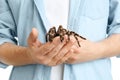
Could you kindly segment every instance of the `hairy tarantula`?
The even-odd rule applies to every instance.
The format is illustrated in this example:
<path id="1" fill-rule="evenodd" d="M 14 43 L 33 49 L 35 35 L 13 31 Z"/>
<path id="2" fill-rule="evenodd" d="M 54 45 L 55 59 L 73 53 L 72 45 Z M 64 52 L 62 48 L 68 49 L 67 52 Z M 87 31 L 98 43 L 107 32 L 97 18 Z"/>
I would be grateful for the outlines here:
<path id="1" fill-rule="evenodd" d="M 79 37 L 85 40 L 87 39 L 83 37 L 76 33 L 72 31 L 67 30 L 62 27 L 62 26 L 61 24 L 56 32 L 56 28 L 54 27 L 50 28 L 49 32 L 46 34 L 46 42 L 50 41 L 51 43 L 55 37 L 60 36 L 61 43 L 64 39 L 64 36 L 67 35 L 68 35 L 68 40 L 70 40 L 70 36 L 73 35 L 75 38 L 77 42 L 79 47 L 80 47 L 80 44 L 78 38 Z"/>

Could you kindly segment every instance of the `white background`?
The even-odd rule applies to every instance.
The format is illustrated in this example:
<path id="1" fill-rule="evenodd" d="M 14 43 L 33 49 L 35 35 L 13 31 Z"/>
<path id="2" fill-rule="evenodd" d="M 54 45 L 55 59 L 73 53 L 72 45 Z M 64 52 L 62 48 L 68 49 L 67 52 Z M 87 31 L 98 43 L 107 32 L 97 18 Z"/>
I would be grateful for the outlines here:
<path id="1" fill-rule="evenodd" d="M 113 57 L 111 60 L 112 60 L 112 68 L 113 80 L 120 80 L 120 58 Z M 1 69 L 0 67 L 0 80 L 9 80 L 9 76 L 12 68 L 12 66 L 11 66 L 6 69 Z"/>

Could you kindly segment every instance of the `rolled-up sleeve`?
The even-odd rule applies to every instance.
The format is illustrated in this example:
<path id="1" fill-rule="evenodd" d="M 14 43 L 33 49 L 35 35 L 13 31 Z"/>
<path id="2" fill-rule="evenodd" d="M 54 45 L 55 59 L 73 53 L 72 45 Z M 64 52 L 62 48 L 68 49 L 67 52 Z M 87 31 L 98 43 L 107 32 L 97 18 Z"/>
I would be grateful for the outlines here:
<path id="1" fill-rule="evenodd" d="M 110 7 L 109 11 L 110 9 L 109 14 L 108 26 L 107 30 L 108 36 L 109 36 L 116 33 L 120 33 L 120 0 L 110 0 Z"/>
<path id="2" fill-rule="evenodd" d="M 13 16 L 11 12 L 11 10 L 7 2 L 7 0 L 0 0 L 0 45 L 6 42 L 8 42 L 12 43 L 17 44 L 17 42 L 15 38 L 16 36 L 16 31 L 17 33 L 16 28 Z M 4 68 L 8 66 L 7 65 L 3 63 L 0 62 L 0 67 Z"/>

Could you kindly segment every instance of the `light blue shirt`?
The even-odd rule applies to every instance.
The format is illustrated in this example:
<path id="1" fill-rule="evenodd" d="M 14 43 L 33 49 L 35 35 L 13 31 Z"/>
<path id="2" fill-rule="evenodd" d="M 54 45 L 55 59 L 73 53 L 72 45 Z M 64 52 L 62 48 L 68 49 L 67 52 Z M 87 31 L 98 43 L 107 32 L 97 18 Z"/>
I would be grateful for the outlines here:
<path id="1" fill-rule="evenodd" d="M 70 0 L 70 9 L 68 22 L 68 26 L 67 26 L 69 30 L 72 30 L 92 41 L 98 41 L 102 40 L 106 38 L 106 33 L 109 36 L 114 33 L 120 33 L 120 0 Z M 14 37 L 18 37 L 18 42 L 20 46 L 27 46 L 27 38 L 33 27 L 36 27 L 39 32 L 39 37 L 38 37 L 40 41 L 45 42 L 45 35 L 47 30 L 48 32 L 47 26 L 49 25 L 47 19 L 45 15 L 43 0 L 0 0 L 0 44 L 4 43 L 5 42 L 9 42 L 17 44 L 17 42 Z M 64 64 L 64 73 L 63 80 L 112 80 L 111 71 L 111 63 L 109 58 L 102 58 L 104 59 L 100 59 L 93 61 L 77 64 L 70 65 L 66 64 Z M 50 75 L 51 67 L 46 66 L 37 64 L 35 65 L 28 65 L 24 66 L 14 67 L 11 75 L 10 80 L 50 80 Z M 7 66 L 2 63 L 0 65 L 1 67 L 5 67 Z"/>

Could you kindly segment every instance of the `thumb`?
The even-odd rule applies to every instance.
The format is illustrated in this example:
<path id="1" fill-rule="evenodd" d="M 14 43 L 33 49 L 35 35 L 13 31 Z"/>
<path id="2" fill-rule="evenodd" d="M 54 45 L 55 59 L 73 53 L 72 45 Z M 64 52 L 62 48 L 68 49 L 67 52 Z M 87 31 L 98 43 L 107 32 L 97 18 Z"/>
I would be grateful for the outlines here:
<path id="1" fill-rule="evenodd" d="M 41 44 L 38 40 L 38 32 L 36 28 L 32 28 L 32 30 L 28 38 L 28 45 L 31 46 L 36 46 Z"/>

